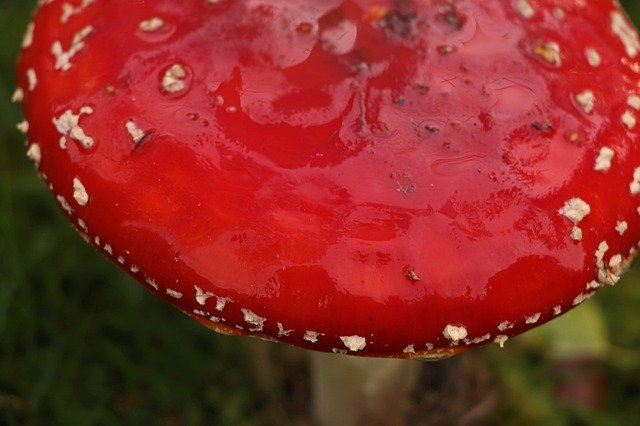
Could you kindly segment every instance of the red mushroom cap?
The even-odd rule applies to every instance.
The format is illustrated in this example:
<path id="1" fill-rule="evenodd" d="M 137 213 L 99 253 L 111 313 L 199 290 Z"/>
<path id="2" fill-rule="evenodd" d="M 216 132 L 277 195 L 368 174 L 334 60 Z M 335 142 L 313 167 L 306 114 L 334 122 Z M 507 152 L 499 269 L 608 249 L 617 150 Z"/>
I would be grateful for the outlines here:
<path id="1" fill-rule="evenodd" d="M 205 325 L 224 333 L 257 335 L 316 350 L 389 357 L 439 357 L 489 342 L 498 342 L 547 321 L 589 298 L 602 284 L 613 284 L 634 256 L 640 235 L 640 125 L 640 40 L 624 13 L 612 0 L 572 1 L 532 0 L 455 1 L 284 0 L 84 1 L 42 1 L 26 36 L 19 63 L 17 100 L 24 99 L 28 152 L 63 209 L 86 239 L 150 290 Z"/>

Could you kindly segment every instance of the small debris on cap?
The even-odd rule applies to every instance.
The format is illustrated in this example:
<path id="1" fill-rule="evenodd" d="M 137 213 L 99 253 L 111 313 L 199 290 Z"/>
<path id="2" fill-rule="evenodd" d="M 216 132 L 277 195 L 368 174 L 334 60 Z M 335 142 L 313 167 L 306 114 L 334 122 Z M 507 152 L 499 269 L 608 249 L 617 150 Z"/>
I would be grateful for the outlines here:
<path id="1" fill-rule="evenodd" d="M 93 108 L 86 106 L 80 109 L 78 114 L 74 114 L 70 109 L 67 110 L 57 118 L 53 117 L 52 121 L 58 131 L 63 137 L 68 134 L 72 139 L 80 142 L 83 147 L 89 149 L 94 145 L 94 140 L 85 134 L 84 130 L 79 125 L 80 116 L 84 114 L 89 115 L 93 113 Z"/>
<path id="2" fill-rule="evenodd" d="M 611 148 L 607 147 L 601 147 L 597 158 L 595 163 L 594 170 L 602 172 L 606 172 L 610 170 L 615 153 Z"/>
<path id="3" fill-rule="evenodd" d="M 366 347 L 366 338 L 356 335 L 350 336 L 339 336 L 344 345 L 350 350 L 354 352 L 362 350 Z"/>
<path id="4" fill-rule="evenodd" d="M 147 20 L 141 21 L 139 25 L 139 29 L 146 32 L 152 32 L 156 31 L 164 26 L 164 22 L 161 18 L 157 17 L 154 17 Z"/>
<path id="5" fill-rule="evenodd" d="M 639 167 L 634 170 L 633 179 L 633 180 L 630 184 L 630 191 L 633 196 L 640 194 L 640 167 Z"/>
<path id="6" fill-rule="evenodd" d="M 243 314 L 245 322 L 246 322 L 254 327 L 249 330 L 254 332 L 258 331 L 262 331 L 264 327 L 264 323 L 266 322 L 266 318 L 261 317 L 248 309 L 240 309 Z"/>
<path id="7" fill-rule="evenodd" d="M 589 48 L 585 49 L 585 55 L 590 66 L 595 67 L 597 67 L 601 65 L 602 61 L 601 55 L 599 53 L 595 48 Z"/>
<path id="8" fill-rule="evenodd" d="M 33 42 L 33 36 L 35 28 L 35 24 L 32 22 L 28 24 L 25 34 L 22 41 L 21 46 L 24 50 L 25 49 L 31 46 Z"/>
<path id="9" fill-rule="evenodd" d="M 596 99 L 592 90 L 586 90 L 578 94 L 577 94 L 575 98 L 578 104 L 585 113 L 590 113 L 593 111 Z"/>
<path id="10" fill-rule="evenodd" d="M 526 19 L 530 19 L 535 16 L 535 10 L 531 4 L 529 0 L 514 0 L 514 6 L 516 10 L 522 17 Z"/>
<path id="11" fill-rule="evenodd" d="M 525 317 L 525 323 L 528 324 L 534 324 L 538 322 L 541 316 L 541 313 L 539 312 L 529 316 Z"/>
<path id="12" fill-rule="evenodd" d="M 80 206 L 86 206 L 89 201 L 89 196 L 82 182 L 76 177 L 73 181 L 73 197 Z"/>
<path id="13" fill-rule="evenodd" d="M 202 305 L 203 307 L 206 303 L 207 299 L 208 299 L 215 296 L 213 293 L 209 292 L 204 292 L 200 287 L 196 286 L 194 286 L 196 291 L 195 297 L 198 304 Z"/>
<path id="14" fill-rule="evenodd" d="M 29 91 L 33 91 L 37 85 L 38 80 L 37 77 L 35 70 L 33 68 L 29 68 L 28 70 L 27 68 L 26 74 L 28 82 L 28 89 Z"/>
<path id="15" fill-rule="evenodd" d="M 466 338 L 468 334 L 467 329 L 462 325 L 456 325 L 448 324 L 443 330 L 442 334 L 445 338 L 454 342 L 455 343 Z"/>
<path id="16" fill-rule="evenodd" d="M 504 348 L 504 346 L 507 340 L 508 340 L 508 336 L 504 335 L 498 335 L 494 340 L 494 342 L 498 344 L 501 347 L 499 348 Z"/>
<path id="17" fill-rule="evenodd" d="M 581 228 L 577 226 L 573 226 L 572 230 L 570 235 L 573 240 L 577 241 L 581 241 L 583 237 L 583 232 Z"/>
<path id="18" fill-rule="evenodd" d="M 27 133 L 29 129 L 29 125 L 28 121 L 24 120 L 23 120 L 16 125 L 17 131 L 18 129 L 21 133 L 25 134 Z"/>
<path id="19" fill-rule="evenodd" d="M 174 64 L 166 71 L 163 77 L 162 81 L 162 85 L 163 89 L 169 93 L 176 93 L 182 91 L 186 88 L 185 77 L 186 79 L 186 72 L 183 66 L 179 64 Z"/>
<path id="20" fill-rule="evenodd" d="M 316 343 L 318 341 L 318 337 L 323 333 L 319 333 L 314 331 L 306 331 L 303 337 L 303 339 L 312 343 Z"/>
<path id="21" fill-rule="evenodd" d="M 22 88 L 18 87 L 19 88 L 16 88 L 12 95 L 11 100 L 11 102 L 15 103 L 19 103 L 23 102 L 24 98 L 24 92 Z"/>
<path id="22" fill-rule="evenodd" d="M 632 111 L 628 110 L 626 111 L 625 111 L 621 117 L 622 122 L 624 123 L 629 130 L 633 130 L 637 124 L 637 120 Z"/>
<path id="23" fill-rule="evenodd" d="M 184 296 L 183 295 L 182 293 L 172 289 L 167 288 L 166 290 L 166 294 L 175 299 L 180 299 Z"/>
<path id="24" fill-rule="evenodd" d="M 31 159 L 38 166 L 41 160 L 41 149 L 39 144 L 37 143 L 32 143 L 29 147 L 27 151 L 27 157 Z"/>
<path id="25" fill-rule="evenodd" d="M 614 11 L 610 13 L 611 23 L 611 28 L 613 32 L 621 41 L 625 49 L 628 56 L 633 59 L 637 56 L 640 51 L 640 41 L 638 34 L 625 17 L 621 11 Z"/>
<path id="26" fill-rule="evenodd" d="M 628 96 L 627 101 L 627 105 L 636 110 L 640 110 L 640 96 L 639 96 L 635 94 L 632 94 Z"/>
<path id="27" fill-rule="evenodd" d="M 139 128 L 133 120 L 129 120 L 125 123 L 125 127 L 132 139 L 135 144 L 139 143 L 146 135 L 144 131 Z"/>
<path id="28" fill-rule="evenodd" d="M 625 233 L 628 229 L 628 223 L 625 221 L 618 221 L 618 222 L 615 228 L 616 230 L 621 236 L 625 234 Z"/>
<path id="29" fill-rule="evenodd" d="M 555 42 L 550 41 L 545 43 L 539 44 L 533 47 L 532 51 L 534 55 L 540 59 L 544 62 L 554 67 L 559 67 L 562 65 L 561 54 L 561 50 L 559 44 Z"/>
<path id="30" fill-rule="evenodd" d="M 586 216 L 590 214 L 591 210 L 589 205 L 583 200 L 579 198 L 573 198 L 565 202 L 564 206 L 557 212 L 566 217 L 570 220 L 575 224 L 580 223 Z"/>
<path id="31" fill-rule="evenodd" d="M 54 68 L 57 70 L 68 71 L 71 67 L 71 59 L 81 50 L 85 47 L 84 39 L 94 31 L 93 26 L 87 26 L 74 35 L 70 48 L 66 51 L 63 49 L 60 41 L 55 41 L 51 47 L 51 54 L 55 57 L 56 61 Z"/>

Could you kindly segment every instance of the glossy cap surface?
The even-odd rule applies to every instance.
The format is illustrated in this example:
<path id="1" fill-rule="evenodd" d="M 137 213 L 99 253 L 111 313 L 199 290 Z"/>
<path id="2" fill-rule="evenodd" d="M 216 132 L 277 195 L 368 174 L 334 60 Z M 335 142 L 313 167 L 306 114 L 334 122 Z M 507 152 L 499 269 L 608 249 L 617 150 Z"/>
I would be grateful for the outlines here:
<path id="1" fill-rule="evenodd" d="M 65 213 L 92 245 L 156 294 L 212 329 L 233 334 L 254 334 L 317 350 L 376 356 L 445 356 L 483 343 L 497 342 L 542 323 L 582 302 L 603 284 L 613 284 L 635 254 L 640 234 L 640 87 L 640 39 L 623 12 L 610 1 L 528 0 L 474 1 L 325 1 L 201 0 L 133 2 L 129 0 L 53 1 L 43 1 L 28 31 L 19 63 L 19 89 L 14 98 L 24 101 L 29 152 Z"/>

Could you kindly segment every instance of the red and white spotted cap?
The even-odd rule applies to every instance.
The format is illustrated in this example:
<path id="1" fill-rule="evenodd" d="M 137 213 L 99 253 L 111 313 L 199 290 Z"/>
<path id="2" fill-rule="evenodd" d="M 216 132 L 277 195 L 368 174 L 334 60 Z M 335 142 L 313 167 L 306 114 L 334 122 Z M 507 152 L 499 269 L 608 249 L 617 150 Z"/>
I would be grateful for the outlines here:
<path id="1" fill-rule="evenodd" d="M 42 0 L 24 39 L 14 100 L 22 102 L 26 120 L 18 126 L 28 137 L 28 152 L 61 207 L 87 241 L 158 296 L 214 330 L 231 334 L 260 336 L 316 350 L 384 357 L 442 357 L 493 341 L 502 344 L 509 337 L 547 321 L 581 303 L 603 285 L 614 284 L 636 254 L 640 233 L 640 37 L 615 1 L 505 0 L 426 0 L 401 2 L 386 0 L 222 0 L 212 1 Z"/>

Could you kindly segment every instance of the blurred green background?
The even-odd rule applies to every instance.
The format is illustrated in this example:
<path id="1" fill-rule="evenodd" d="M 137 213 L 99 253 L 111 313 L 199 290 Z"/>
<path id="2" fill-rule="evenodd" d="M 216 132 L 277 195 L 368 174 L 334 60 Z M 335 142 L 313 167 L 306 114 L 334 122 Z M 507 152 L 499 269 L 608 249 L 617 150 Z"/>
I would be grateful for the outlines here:
<path id="1" fill-rule="evenodd" d="M 23 137 L 14 127 L 21 118 L 18 106 L 8 103 L 14 88 L 14 65 L 33 1 L 0 0 L 0 213 L 0 425 L 93 425 L 97 424 L 174 425 L 222 424 L 227 425 L 308 424 L 306 409 L 309 398 L 308 370 L 302 352 L 286 347 L 221 336 L 208 331 L 147 293 L 88 246 L 72 231 L 24 155 Z M 640 268 L 638 262 L 616 289 L 608 288 L 561 319 L 511 341 L 501 350 L 494 345 L 449 360 L 423 366 L 421 387 L 414 394 L 415 407 L 410 417 L 415 424 L 452 424 L 463 418 L 469 424 L 559 425 L 572 424 L 625 425 L 640 423 Z M 640 1 L 622 1 L 637 23 L 640 19 Z M 255 367 L 269 363 L 267 372 Z"/>

